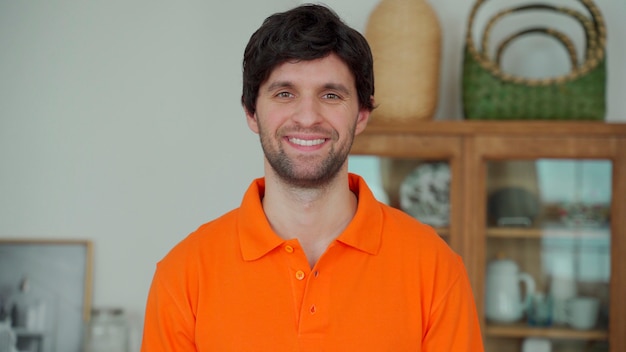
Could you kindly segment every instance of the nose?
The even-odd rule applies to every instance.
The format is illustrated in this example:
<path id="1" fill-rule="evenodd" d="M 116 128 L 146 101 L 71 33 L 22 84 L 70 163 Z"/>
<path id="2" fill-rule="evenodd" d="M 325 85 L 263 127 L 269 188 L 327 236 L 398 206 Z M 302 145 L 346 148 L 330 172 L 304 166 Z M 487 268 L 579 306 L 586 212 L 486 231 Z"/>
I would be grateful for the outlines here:
<path id="1" fill-rule="evenodd" d="M 292 119 L 300 125 L 304 127 L 311 126 L 318 124 L 323 119 L 322 108 L 322 104 L 319 100 L 314 97 L 302 96 L 298 101 L 297 106 L 293 114 Z"/>

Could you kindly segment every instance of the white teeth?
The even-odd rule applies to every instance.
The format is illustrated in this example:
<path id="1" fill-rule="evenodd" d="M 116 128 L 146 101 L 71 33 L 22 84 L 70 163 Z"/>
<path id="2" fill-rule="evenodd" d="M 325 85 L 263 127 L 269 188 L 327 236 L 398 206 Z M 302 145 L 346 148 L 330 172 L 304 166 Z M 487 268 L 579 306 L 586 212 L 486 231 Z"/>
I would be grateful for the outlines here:
<path id="1" fill-rule="evenodd" d="M 324 139 L 304 140 L 303 139 L 295 138 L 291 138 L 288 140 L 292 143 L 302 146 L 312 146 L 321 144 L 326 140 Z"/>

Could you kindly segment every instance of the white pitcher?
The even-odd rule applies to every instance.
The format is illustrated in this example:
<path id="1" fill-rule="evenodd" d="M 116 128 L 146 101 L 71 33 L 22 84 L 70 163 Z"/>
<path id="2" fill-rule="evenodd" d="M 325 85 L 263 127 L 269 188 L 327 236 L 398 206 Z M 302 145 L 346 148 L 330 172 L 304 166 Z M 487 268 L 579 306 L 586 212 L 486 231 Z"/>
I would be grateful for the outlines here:
<path id="1" fill-rule="evenodd" d="M 528 273 L 520 272 L 517 265 L 514 261 L 507 259 L 498 259 L 490 262 L 487 269 L 485 302 L 486 312 L 485 310 L 486 318 L 494 322 L 501 323 L 512 323 L 520 320 L 525 312 L 529 307 L 531 298 L 535 291 L 535 281 Z M 525 295 L 522 297 L 520 282 L 525 283 Z"/>

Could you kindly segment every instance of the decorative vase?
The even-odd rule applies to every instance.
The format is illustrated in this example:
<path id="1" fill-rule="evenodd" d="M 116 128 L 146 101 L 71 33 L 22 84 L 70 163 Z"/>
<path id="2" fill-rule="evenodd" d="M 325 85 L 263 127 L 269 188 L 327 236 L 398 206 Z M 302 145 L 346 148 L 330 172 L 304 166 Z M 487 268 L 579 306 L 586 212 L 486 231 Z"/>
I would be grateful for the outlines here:
<path id="1" fill-rule="evenodd" d="M 441 50 L 441 27 L 436 13 L 426 0 L 381 0 L 371 13 L 366 26 L 365 35 L 371 47 L 374 63 L 376 109 L 372 113 L 371 124 L 406 124 L 421 120 L 432 119 L 437 108 Z"/>

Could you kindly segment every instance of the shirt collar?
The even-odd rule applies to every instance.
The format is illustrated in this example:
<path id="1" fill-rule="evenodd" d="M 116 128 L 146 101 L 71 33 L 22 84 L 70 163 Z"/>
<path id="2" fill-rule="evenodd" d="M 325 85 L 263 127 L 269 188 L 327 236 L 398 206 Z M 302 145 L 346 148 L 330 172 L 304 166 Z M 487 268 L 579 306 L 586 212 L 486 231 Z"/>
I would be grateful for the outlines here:
<path id="1" fill-rule="evenodd" d="M 265 178 L 258 178 L 253 181 L 244 195 L 239 211 L 237 228 L 239 235 L 241 249 L 244 260 L 256 260 L 282 244 L 284 240 L 274 233 L 264 213 L 261 201 L 265 191 Z M 356 214 L 343 232 L 336 240 L 344 244 L 367 253 L 374 255 L 378 253 L 381 242 L 383 217 L 381 205 L 375 198 L 365 182 L 359 175 L 349 174 L 349 186 L 352 192 L 357 195 L 358 203 Z"/>

